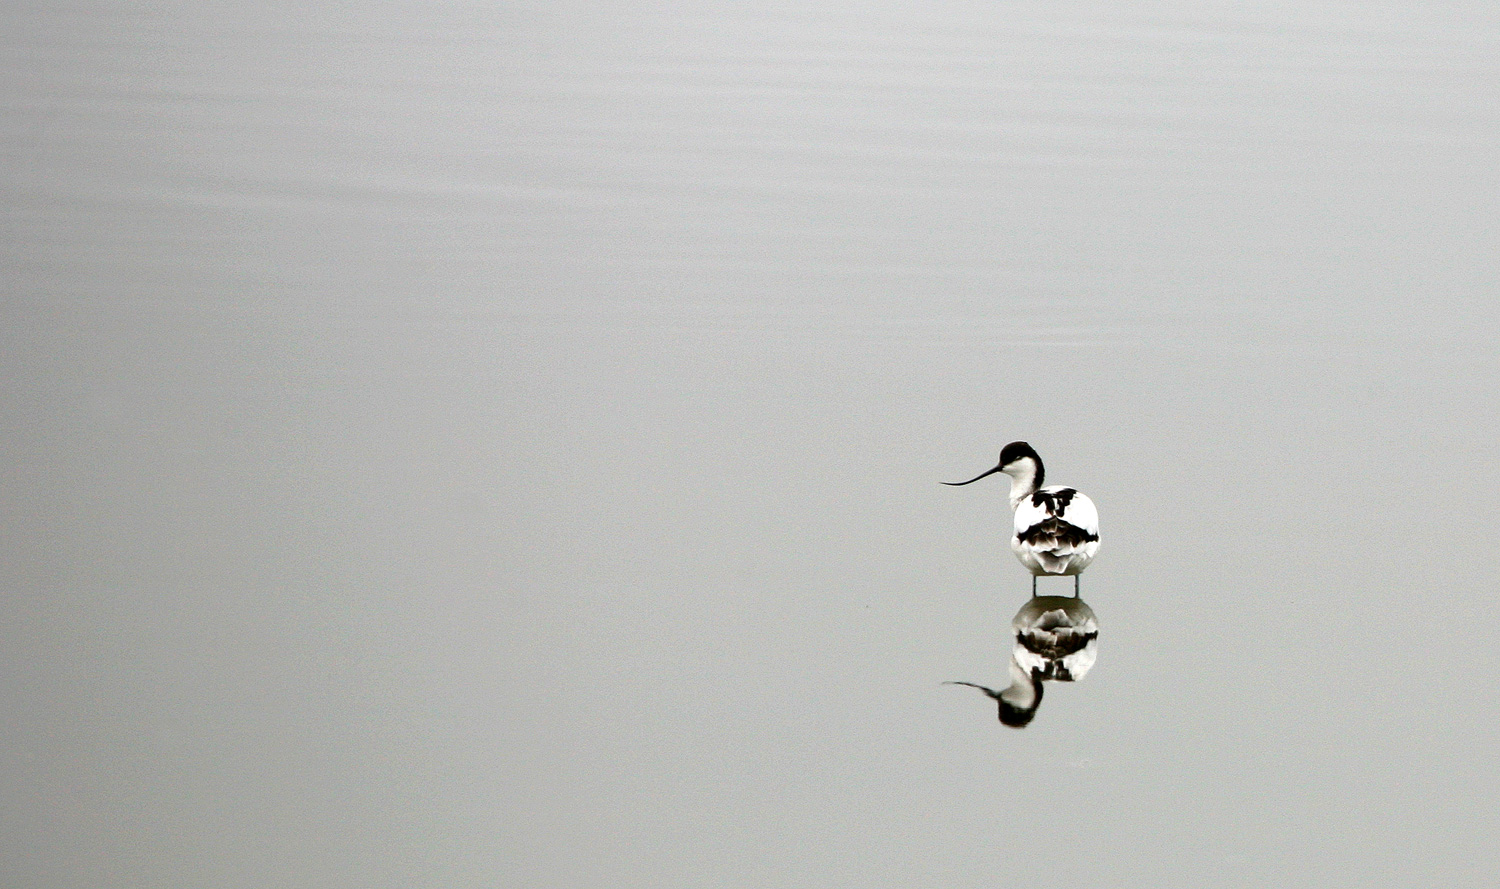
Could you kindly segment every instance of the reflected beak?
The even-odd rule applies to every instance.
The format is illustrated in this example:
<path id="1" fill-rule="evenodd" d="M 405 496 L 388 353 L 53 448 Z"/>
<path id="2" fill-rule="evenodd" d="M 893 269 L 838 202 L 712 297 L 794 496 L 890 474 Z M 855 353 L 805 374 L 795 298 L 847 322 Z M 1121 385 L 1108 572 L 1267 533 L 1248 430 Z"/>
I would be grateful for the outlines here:
<path id="1" fill-rule="evenodd" d="M 955 483 L 944 482 L 945 485 L 957 486 L 966 485 L 1002 470 L 1003 466 L 997 466 L 967 481 Z"/>

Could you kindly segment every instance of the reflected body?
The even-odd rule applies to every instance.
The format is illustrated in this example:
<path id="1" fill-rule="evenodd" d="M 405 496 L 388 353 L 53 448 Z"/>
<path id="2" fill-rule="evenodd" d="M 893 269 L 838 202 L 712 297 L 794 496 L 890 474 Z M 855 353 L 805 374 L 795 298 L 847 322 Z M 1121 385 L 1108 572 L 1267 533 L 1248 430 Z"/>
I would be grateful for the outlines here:
<path id="1" fill-rule="evenodd" d="M 1013 657 L 1029 671 L 1036 672 L 1043 680 L 1080 681 L 1092 668 L 1097 657 L 1098 624 L 1094 611 L 1079 597 L 1038 596 L 1030 598 L 1013 619 L 1014 640 Z"/>
<path id="2" fill-rule="evenodd" d="M 966 485 L 1000 471 L 1011 478 L 1010 502 L 1014 511 L 1013 534 L 1009 545 L 1017 558 L 1033 575 L 1032 593 L 1036 594 L 1035 578 L 1039 576 L 1074 576 L 1076 597 L 1078 593 L 1078 575 L 1092 562 L 1100 546 L 1097 509 L 1089 498 L 1070 486 L 1043 486 L 1045 470 L 1040 457 L 1028 443 L 1019 440 L 1004 446 L 997 466 L 965 482 L 943 484 Z"/>
<path id="3" fill-rule="evenodd" d="M 945 683 L 977 688 L 998 703 L 998 719 L 1007 726 L 1022 728 L 1032 721 L 1042 701 L 1044 681 L 1079 681 L 1091 670 L 1097 658 L 1098 625 L 1094 611 L 1079 597 L 1032 596 L 1012 620 L 1013 640 L 1009 669 L 1011 685 L 1000 691 L 973 683 L 958 681 Z"/>

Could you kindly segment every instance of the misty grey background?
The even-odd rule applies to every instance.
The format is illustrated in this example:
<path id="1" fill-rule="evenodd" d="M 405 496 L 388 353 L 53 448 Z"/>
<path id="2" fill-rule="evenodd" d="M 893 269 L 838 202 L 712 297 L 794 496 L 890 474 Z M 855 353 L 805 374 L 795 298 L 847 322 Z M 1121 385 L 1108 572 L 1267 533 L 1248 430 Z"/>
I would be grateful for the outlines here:
<path id="1" fill-rule="evenodd" d="M 0 881 L 10 887 L 571 887 L 1484 886 L 1497 866 L 1496 379 L 1500 8 L 1484 3 L 1228 2 L 281 3 L 9 3 L 0 14 L 3 612 L 0 628 Z M 1005 730 L 981 695 L 941 681 L 1004 682 L 1008 623 L 1030 584 L 1006 548 L 1004 484 L 941 488 L 992 466 L 1001 444 L 1020 437 L 1100 506 L 1104 545 L 1082 586 L 1102 625 L 1099 664 L 1083 683 L 1053 686 L 1030 729 Z"/>

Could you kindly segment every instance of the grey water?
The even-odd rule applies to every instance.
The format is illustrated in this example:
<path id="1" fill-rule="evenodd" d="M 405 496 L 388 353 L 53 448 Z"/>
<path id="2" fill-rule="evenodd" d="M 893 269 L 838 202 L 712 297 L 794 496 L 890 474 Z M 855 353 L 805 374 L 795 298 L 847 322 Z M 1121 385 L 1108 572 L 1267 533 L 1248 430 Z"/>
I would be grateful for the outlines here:
<path id="1" fill-rule="evenodd" d="M 1497 863 L 1500 652 L 1494 622 L 1500 300 L 1500 7 L 1472 2 L 779 2 L 123 3 L 83 0 L 0 10 L 0 580 L 0 882 L 11 887 L 592 887 L 1391 886 L 1490 886 Z M 1084 682 L 1051 684 L 1035 722 L 1019 732 L 996 724 L 994 703 L 947 680 L 1005 687 L 1011 618 L 1031 583 L 1009 552 L 1004 486 L 942 487 L 982 470 L 1015 438 L 1039 449 L 1051 482 L 1076 486 L 1099 504 L 1103 545 L 1081 588 L 1099 618 L 1098 659 Z M 1043 594 L 1071 595 L 1070 579 L 1042 579 Z"/>

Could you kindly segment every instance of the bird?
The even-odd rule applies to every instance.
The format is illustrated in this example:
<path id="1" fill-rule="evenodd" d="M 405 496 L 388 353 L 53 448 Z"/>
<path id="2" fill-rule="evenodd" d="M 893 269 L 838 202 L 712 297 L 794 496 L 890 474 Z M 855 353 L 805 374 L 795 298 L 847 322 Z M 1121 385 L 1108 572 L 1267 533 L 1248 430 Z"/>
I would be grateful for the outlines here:
<path id="1" fill-rule="evenodd" d="M 951 681 L 945 683 L 977 688 L 997 702 L 999 721 L 1010 727 L 1023 728 L 1033 720 L 1043 697 L 1044 681 L 1074 682 L 1084 678 L 1096 662 L 1098 647 L 1098 624 L 1094 612 L 1080 597 L 1034 596 L 1017 613 L 1012 622 L 1012 646 L 1009 671 L 1012 683 L 1001 692 L 971 682 Z"/>
<path id="2" fill-rule="evenodd" d="M 997 702 L 999 721 L 1010 727 L 1023 728 L 1032 721 L 1040 705 L 1043 695 L 1042 678 L 1036 669 L 1027 670 L 1014 657 L 1010 663 L 1011 685 L 1001 692 L 975 683 L 959 681 L 950 681 L 943 683 L 965 686 L 978 689 Z"/>
<path id="3" fill-rule="evenodd" d="M 1092 562 L 1100 546 L 1097 510 L 1092 501 L 1074 488 L 1061 486 L 1043 486 L 1044 468 L 1041 458 L 1026 441 L 1014 441 L 1003 447 L 997 466 L 968 481 L 942 484 L 954 486 L 966 485 L 997 472 L 1003 472 L 1011 478 L 1010 502 L 1014 510 L 1014 533 L 1009 544 L 1017 559 L 1033 574 L 1032 595 L 1036 596 L 1036 577 L 1041 576 L 1074 576 L 1076 598 L 1079 593 L 1079 574 Z"/>

